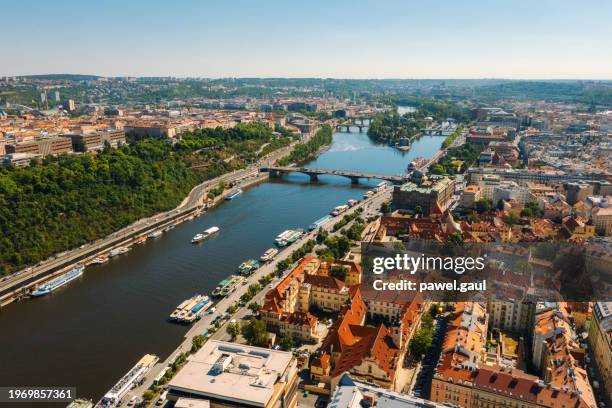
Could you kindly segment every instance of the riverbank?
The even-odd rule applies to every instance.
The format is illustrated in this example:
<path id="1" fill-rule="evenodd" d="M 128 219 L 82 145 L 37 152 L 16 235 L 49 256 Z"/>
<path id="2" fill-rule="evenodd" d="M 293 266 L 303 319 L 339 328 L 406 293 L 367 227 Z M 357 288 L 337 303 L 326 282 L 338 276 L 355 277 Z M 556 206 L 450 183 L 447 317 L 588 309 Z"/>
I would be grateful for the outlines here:
<path id="1" fill-rule="evenodd" d="M 0 310 L 15 301 L 20 300 L 28 296 L 29 291 L 47 281 L 65 273 L 72 268 L 79 264 L 87 264 L 95 258 L 105 254 L 119 247 L 129 247 L 135 243 L 143 241 L 149 234 L 163 230 L 171 225 L 175 225 L 192 219 L 203 214 L 205 210 L 220 204 L 227 190 L 212 200 L 207 200 L 207 194 L 211 187 L 221 184 L 234 184 L 247 179 L 245 187 L 260 183 L 267 179 L 267 174 L 263 175 L 258 172 L 258 165 L 253 165 L 244 169 L 235 171 L 204 182 L 194 187 L 180 204 L 175 209 L 157 214 L 137 221 L 94 242 L 69 251 L 65 251 L 34 266 L 0 279 Z M 293 143 L 269 154 L 260 160 L 260 163 L 271 163 L 290 154 L 298 143 Z"/>
<path id="2" fill-rule="evenodd" d="M 167 318 L 180 302 L 199 293 L 211 293 L 220 281 L 236 271 L 241 262 L 250 258 L 256 259 L 274 244 L 275 237 L 285 229 L 307 228 L 311 224 L 350 199 L 359 199 L 379 182 L 363 181 L 354 186 L 345 177 L 321 176 L 318 183 L 311 183 L 309 177 L 299 173 L 290 173 L 282 177 L 250 185 L 243 194 L 224 204 L 209 208 L 205 215 L 183 223 L 156 239 L 148 239 L 143 245 L 135 245 L 128 255 L 111 258 L 105 265 L 92 266 L 79 278 L 50 295 L 6 307 L 0 314 L 0 327 L 7 328 L 6 334 L 0 337 L 0 349 L 5 352 L 0 378 L 0 383 L 22 386 L 53 383 L 77 386 L 77 395 L 98 399 L 146 353 L 155 354 L 165 359 L 184 339 L 189 327 L 167 323 Z M 443 136 L 426 136 L 415 142 L 411 151 L 401 154 L 394 149 L 372 143 L 366 134 L 337 132 L 331 146 L 305 167 L 396 175 L 404 171 L 409 163 L 417 156 L 430 157 L 439 149 Z M 193 235 L 213 226 L 221 227 L 219 233 L 198 245 L 190 244 Z"/>

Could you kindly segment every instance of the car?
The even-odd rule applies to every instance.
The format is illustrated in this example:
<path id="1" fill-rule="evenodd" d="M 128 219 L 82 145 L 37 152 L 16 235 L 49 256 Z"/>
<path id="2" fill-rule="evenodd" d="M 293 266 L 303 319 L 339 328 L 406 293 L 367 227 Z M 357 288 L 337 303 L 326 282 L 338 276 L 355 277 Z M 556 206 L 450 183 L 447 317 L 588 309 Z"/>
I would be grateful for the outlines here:
<path id="1" fill-rule="evenodd" d="M 138 396 L 134 396 L 128 401 L 127 406 L 132 406 L 136 405 L 139 401 L 140 400 Z"/>

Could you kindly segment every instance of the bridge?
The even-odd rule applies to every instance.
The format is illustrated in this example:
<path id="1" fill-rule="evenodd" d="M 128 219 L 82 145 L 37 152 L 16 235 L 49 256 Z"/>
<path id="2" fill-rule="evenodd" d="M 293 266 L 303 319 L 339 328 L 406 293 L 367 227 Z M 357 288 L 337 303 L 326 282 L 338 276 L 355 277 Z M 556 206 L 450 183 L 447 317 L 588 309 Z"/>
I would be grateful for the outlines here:
<path id="1" fill-rule="evenodd" d="M 340 132 L 350 132 L 350 127 L 357 127 L 360 133 L 366 130 L 369 126 L 372 120 L 368 118 L 356 118 L 349 122 L 340 123 L 336 125 L 336 130 Z"/>
<path id="2" fill-rule="evenodd" d="M 317 181 L 319 175 L 334 175 L 349 178 L 353 184 L 358 184 L 360 179 L 376 179 L 390 182 L 394 184 L 403 184 L 406 180 L 406 176 L 396 176 L 371 173 L 346 171 L 340 170 L 332 170 L 318 169 L 299 167 L 261 167 L 259 172 L 268 172 L 271 177 L 281 177 L 282 175 L 294 172 L 305 174 L 309 176 L 312 181 Z"/>

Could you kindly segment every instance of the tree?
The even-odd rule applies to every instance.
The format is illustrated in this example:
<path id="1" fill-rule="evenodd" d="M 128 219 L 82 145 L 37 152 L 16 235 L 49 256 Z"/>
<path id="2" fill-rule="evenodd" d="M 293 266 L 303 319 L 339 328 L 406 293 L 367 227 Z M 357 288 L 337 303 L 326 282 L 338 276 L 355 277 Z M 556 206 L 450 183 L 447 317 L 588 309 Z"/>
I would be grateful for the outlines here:
<path id="1" fill-rule="evenodd" d="M 388 214 L 390 211 L 390 207 L 388 203 L 387 202 L 383 202 L 381 205 L 380 210 L 383 214 Z"/>
<path id="2" fill-rule="evenodd" d="M 243 337 L 245 338 L 250 345 L 259 346 L 265 346 L 267 343 L 267 335 L 266 326 L 265 322 L 259 319 L 252 317 L 248 324 L 242 330 Z"/>
<path id="3" fill-rule="evenodd" d="M 258 314 L 259 313 L 261 309 L 261 305 L 255 302 L 253 302 L 248 305 L 248 309 L 254 314 Z"/>
<path id="4" fill-rule="evenodd" d="M 468 216 L 467 218 L 470 223 L 476 223 L 480 221 L 480 219 L 477 214 L 476 212 L 471 212 Z"/>
<path id="5" fill-rule="evenodd" d="M 328 231 L 323 229 L 324 228 L 319 228 L 319 230 L 316 237 L 316 243 L 320 245 L 321 244 L 324 242 L 329 235 L 329 233 Z"/>
<path id="6" fill-rule="evenodd" d="M 286 351 L 290 351 L 293 347 L 293 341 L 292 337 L 288 336 L 283 336 L 279 342 L 279 346 L 280 346 L 282 350 Z"/>
<path id="7" fill-rule="evenodd" d="M 431 331 L 425 328 L 420 328 L 413 336 L 409 344 L 409 350 L 412 356 L 416 358 L 420 358 L 420 357 L 428 352 L 432 344 L 433 335 Z"/>
<path id="8" fill-rule="evenodd" d="M 417 204 L 418 205 L 416 205 L 414 210 L 415 214 L 421 215 L 423 214 L 423 210 L 421 206 Z"/>
<path id="9" fill-rule="evenodd" d="M 226 328 L 227 333 L 231 335 L 231 341 L 234 341 L 241 332 L 241 326 L 238 321 L 235 323 L 229 323 Z"/>
<path id="10" fill-rule="evenodd" d="M 540 207 L 538 203 L 534 201 L 531 201 L 526 203 L 524 208 L 521 212 L 520 214 L 521 216 L 530 217 L 540 217 L 544 214 Z"/>
<path id="11" fill-rule="evenodd" d="M 491 202 L 488 200 L 483 198 L 476 201 L 476 209 L 479 214 L 481 214 L 490 210 L 491 208 Z"/>
<path id="12" fill-rule="evenodd" d="M 333 277 L 342 281 L 344 281 L 346 277 L 346 268 L 344 265 L 334 264 L 330 269 L 329 275 Z"/>
<path id="13" fill-rule="evenodd" d="M 453 235 L 452 233 L 448 239 L 448 242 L 455 245 L 459 246 L 463 245 L 464 241 L 464 239 L 463 235 L 459 232 L 454 232 Z"/>
<path id="14" fill-rule="evenodd" d="M 194 353 L 200 349 L 204 343 L 205 343 L 206 339 L 203 335 L 197 335 L 192 338 L 192 345 L 191 352 Z"/>
<path id="15" fill-rule="evenodd" d="M 151 390 L 145 390 L 143 394 L 143 399 L 145 402 L 149 402 L 153 400 L 157 395 L 157 394 L 155 391 Z"/>
<path id="16" fill-rule="evenodd" d="M 422 327 L 424 327 L 431 330 L 433 327 L 433 317 L 431 313 L 432 312 L 423 314 L 421 322 Z"/>
<path id="17" fill-rule="evenodd" d="M 520 219 L 518 215 L 516 213 L 512 212 L 510 213 L 508 213 L 504 218 L 504 222 L 509 225 L 517 225 Z"/>

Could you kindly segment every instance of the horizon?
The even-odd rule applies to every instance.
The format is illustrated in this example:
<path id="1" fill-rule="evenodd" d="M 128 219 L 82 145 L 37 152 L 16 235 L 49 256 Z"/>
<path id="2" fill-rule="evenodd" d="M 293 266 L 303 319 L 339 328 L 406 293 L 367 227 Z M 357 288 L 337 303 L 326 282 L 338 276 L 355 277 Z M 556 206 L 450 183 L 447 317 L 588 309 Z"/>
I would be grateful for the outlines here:
<path id="1" fill-rule="evenodd" d="M 222 76 L 218 77 L 210 76 L 188 76 L 166 75 L 146 75 L 142 76 L 136 75 L 103 75 L 87 73 L 57 73 L 47 73 L 7 75 L 1 75 L 5 77 L 25 78 L 32 77 L 61 76 L 73 76 L 107 78 L 137 78 L 141 79 L 152 78 L 166 78 L 183 79 L 206 80 L 219 80 L 234 79 L 247 80 L 251 79 L 274 80 L 324 80 L 389 81 L 470 81 L 506 81 L 529 82 L 612 82 L 612 78 L 523 78 L 501 77 L 403 77 L 365 77 L 361 78 L 355 77 L 327 77 L 305 76 Z"/>
<path id="2" fill-rule="evenodd" d="M 199 77 L 216 78 L 239 77 L 369 79 L 439 79 L 460 78 L 465 79 L 504 78 L 520 80 L 612 80 L 612 56 L 605 40 L 612 37 L 612 2 L 595 1 L 580 7 L 570 0 L 533 2 L 517 0 L 509 4 L 490 4 L 483 0 L 457 2 L 442 0 L 435 6 L 398 0 L 349 2 L 345 0 L 330 2 L 315 0 L 306 4 L 278 0 L 262 3 L 237 0 L 221 4 L 188 0 L 175 5 L 156 0 L 145 5 L 110 0 L 99 4 L 85 4 L 72 0 L 44 3 L 26 0 L 4 6 L 5 27 L 9 40 L 0 44 L 0 51 L 9 57 L 0 68 L 0 76 L 25 76 L 40 72 L 96 72 L 105 77 Z"/>

